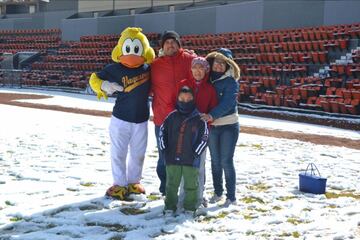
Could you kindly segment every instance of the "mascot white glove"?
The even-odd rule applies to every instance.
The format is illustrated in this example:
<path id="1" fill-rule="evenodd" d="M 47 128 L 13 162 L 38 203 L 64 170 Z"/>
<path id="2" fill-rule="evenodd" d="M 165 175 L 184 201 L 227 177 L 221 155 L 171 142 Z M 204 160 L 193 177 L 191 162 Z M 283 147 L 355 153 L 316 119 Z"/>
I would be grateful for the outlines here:
<path id="1" fill-rule="evenodd" d="M 115 82 L 103 81 L 101 85 L 101 90 L 105 91 L 106 93 L 110 95 L 117 91 L 120 92 L 122 92 L 124 90 L 122 86 L 121 86 L 117 83 Z"/>

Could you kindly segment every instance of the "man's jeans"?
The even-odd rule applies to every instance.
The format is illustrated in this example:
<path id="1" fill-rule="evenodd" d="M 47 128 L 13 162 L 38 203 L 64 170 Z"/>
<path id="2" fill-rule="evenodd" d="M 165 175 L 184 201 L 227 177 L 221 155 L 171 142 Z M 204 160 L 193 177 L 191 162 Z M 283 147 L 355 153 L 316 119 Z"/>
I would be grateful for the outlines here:
<path id="1" fill-rule="evenodd" d="M 157 144 L 158 151 L 159 157 L 157 164 L 157 168 L 156 169 L 158 177 L 159 177 L 160 183 L 159 191 L 163 194 L 161 195 L 165 195 L 166 181 L 166 174 L 165 159 L 164 154 L 160 151 L 159 146 L 159 139 L 160 127 L 162 126 L 155 126 L 155 132 Z"/>
<path id="2" fill-rule="evenodd" d="M 227 199 L 232 201 L 236 200 L 235 192 L 236 190 L 236 174 L 234 166 L 234 162 L 233 158 L 235 149 L 239 134 L 239 123 L 220 126 L 212 126 L 210 131 L 209 142 L 208 146 L 210 151 L 212 172 L 214 191 L 217 196 L 221 196 L 223 193 L 223 170 L 225 175 L 225 184 L 227 192 L 226 195 Z"/>

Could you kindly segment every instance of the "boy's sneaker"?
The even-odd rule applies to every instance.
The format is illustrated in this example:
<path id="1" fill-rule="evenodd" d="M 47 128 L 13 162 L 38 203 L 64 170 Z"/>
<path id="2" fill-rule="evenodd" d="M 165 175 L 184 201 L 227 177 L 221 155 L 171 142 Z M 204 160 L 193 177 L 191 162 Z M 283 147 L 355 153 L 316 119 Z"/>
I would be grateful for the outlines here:
<path id="1" fill-rule="evenodd" d="M 125 200 L 128 194 L 128 190 L 127 187 L 122 186 L 114 185 L 107 190 L 105 195 L 109 197 L 111 197 L 120 200 Z"/>
<path id="2" fill-rule="evenodd" d="M 192 218 L 196 217 L 196 211 L 186 210 L 184 210 L 183 213 L 185 216 L 185 217 Z"/>
<path id="3" fill-rule="evenodd" d="M 209 203 L 213 204 L 218 202 L 222 200 L 222 196 L 218 196 L 218 195 L 214 193 L 214 195 L 209 199 Z"/>
<path id="4" fill-rule="evenodd" d="M 129 194 L 133 193 L 138 194 L 145 194 L 145 190 L 143 186 L 139 183 L 135 183 L 133 184 L 129 184 L 128 186 L 128 190 Z"/>
<path id="5" fill-rule="evenodd" d="M 226 199 L 225 203 L 222 205 L 221 206 L 225 208 L 226 208 L 232 205 L 236 205 L 236 200 L 233 200 L 233 201 L 229 199 Z"/>
<path id="6" fill-rule="evenodd" d="M 166 217 L 174 217 L 175 216 L 175 212 L 172 210 L 163 210 L 163 216 Z"/>
<path id="7" fill-rule="evenodd" d="M 207 198 L 203 197 L 201 204 L 204 208 L 207 208 L 208 206 L 208 202 Z"/>

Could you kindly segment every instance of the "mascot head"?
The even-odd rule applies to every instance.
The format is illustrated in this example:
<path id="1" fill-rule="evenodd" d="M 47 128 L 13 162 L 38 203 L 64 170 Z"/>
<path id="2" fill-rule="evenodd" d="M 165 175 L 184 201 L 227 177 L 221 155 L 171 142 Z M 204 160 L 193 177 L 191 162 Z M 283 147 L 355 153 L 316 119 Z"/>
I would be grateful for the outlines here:
<path id="1" fill-rule="evenodd" d="M 128 27 L 122 33 L 117 45 L 114 48 L 112 52 L 112 60 L 115 62 L 120 63 L 130 68 L 137 68 L 145 63 L 150 64 L 154 60 L 155 56 L 155 52 L 150 46 L 149 42 L 146 36 L 142 32 L 142 28 Z"/>

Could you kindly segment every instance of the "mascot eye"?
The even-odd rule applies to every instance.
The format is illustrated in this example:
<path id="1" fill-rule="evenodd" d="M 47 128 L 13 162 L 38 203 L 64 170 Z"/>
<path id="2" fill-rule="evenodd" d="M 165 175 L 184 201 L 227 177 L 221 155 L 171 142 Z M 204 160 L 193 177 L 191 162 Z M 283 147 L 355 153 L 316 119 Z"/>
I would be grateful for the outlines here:
<path id="1" fill-rule="evenodd" d="M 127 55 L 130 54 L 131 54 L 132 47 L 133 43 L 131 39 L 126 39 L 123 44 L 122 47 L 122 53 Z"/>
<path id="2" fill-rule="evenodd" d="M 139 39 L 136 39 L 132 40 L 129 38 L 124 41 L 122 49 L 123 54 L 126 55 L 133 54 L 138 56 L 142 56 L 143 52 L 143 46 Z"/>
<path id="3" fill-rule="evenodd" d="M 133 44 L 134 50 L 134 54 L 140 56 L 142 56 L 143 52 L 143 46 L 140 40 L 138 39 L 134 39 Z"/>

